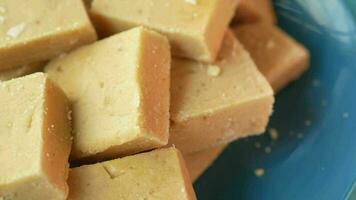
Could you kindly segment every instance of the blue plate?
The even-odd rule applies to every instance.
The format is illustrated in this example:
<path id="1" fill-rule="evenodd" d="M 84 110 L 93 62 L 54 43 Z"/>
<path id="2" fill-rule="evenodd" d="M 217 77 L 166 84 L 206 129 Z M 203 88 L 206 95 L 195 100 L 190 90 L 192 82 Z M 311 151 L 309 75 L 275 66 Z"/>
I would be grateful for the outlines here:
<path id="1" fill-rule="evenodd" d="M 347 199 L 356 180 L 356 23 L 356 0 L 327 0 L 323 1 L 311 0 L 279 0 L 274 2 L 279 21 L 279 25 L 286 31 L 309 48 L 312 55 L 311 70 L 300 79 L 277 95 L 274 113 L 269 126 L 275 128 L 279 131 L 280 138 L 274 142 L 267 135 L 241 140 L 230 145 L 215 163 L 194 185 L 199 199 L 206 200 L 215 199 L 267 200 L 342 200 Z M 261 143 L 263 147 L 270 146 L 273 150 L 268 155 L 263 148 L 255 148 L 255 142 Z M 257 177 L 254 172 L 258 168 L 265 169 L 265 176 Z"/>

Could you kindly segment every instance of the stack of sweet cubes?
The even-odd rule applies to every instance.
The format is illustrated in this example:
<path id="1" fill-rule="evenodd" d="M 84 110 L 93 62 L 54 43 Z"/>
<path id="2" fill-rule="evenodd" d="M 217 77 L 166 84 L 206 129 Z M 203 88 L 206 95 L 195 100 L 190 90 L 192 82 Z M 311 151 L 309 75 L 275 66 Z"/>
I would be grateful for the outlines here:
<path id="1" fill-rule="evenodd" d="M 276 20 L 270 0 L 85 0 L 0 0 L 0 200 L 189 200 L 196 199 L 191 181 L 196 180 L 229 143 L 241 138 L 260 134 L 264 132 L 273 110 L 274 94 L 291 81 L 297 79 L 308 67 L 309 55 L 307 50 L 275 25 Z"/>

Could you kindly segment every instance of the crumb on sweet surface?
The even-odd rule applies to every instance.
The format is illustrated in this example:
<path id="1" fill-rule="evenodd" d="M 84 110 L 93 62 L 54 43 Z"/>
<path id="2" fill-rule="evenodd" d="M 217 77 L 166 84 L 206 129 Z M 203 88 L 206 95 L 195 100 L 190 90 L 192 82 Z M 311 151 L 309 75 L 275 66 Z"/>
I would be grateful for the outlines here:
<path id="1" fill-rule="evenodd" d="M 198 0 L 185 0 L 185 2 L 186 2 L 193 5 L 197 5 L 198 4 Z"/>
<path id="2" fill-rule="evenodd" d="M 207 68 L 207 73 L 210 77 L 211 76 L 215 77 L 220 75 L 221 71 L 220 67 L 215 65 L 209 65 Z"/>
<path id="3" fill-rule="evenodd" d="M 267 146 L 266 146 L 264 150 L 265 150 L 265 153 L 271 153 L 272 151 L 271 147 Z"/>
<path id="4" fill-rule="evenodd" d="M 23 21 L 22 23 L 20 23 L 12 27 L 8 30 L 6 34 L 8 34 L 6 35 L 12 38 L 16 38 L 22 34 L 26 27 L 26 25 Z"/>

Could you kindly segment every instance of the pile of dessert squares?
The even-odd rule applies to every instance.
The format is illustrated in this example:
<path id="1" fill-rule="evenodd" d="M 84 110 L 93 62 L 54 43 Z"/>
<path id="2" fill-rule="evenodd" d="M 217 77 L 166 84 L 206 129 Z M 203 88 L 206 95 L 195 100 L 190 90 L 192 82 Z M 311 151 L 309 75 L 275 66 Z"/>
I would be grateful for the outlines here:
<path id="1" fill-rule="evenodd" d="M 308 68 L 309 54 L 306 49 L 276 26 L 276 19 L 270 0 L 86 0 L 0 0 L 0 200 L 107 200 L 196 199 L 191 182 L 197 179 L 229 143 L 238 139 L 263 133 L 273 109 L 274 94 L 291 81 L 296 79 Z"/>

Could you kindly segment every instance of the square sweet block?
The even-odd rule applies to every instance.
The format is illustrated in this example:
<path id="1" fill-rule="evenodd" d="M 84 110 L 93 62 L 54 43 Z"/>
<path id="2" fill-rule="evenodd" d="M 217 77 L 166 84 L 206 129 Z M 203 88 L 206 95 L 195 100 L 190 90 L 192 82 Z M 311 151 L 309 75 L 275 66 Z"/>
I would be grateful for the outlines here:
<path id="1" fill-rule="evenodd" d="M 86 13 L 82 0 L 33 0 L 29 1 L 15 0 L 0 0 L 0 70 L 14 68 L 31 63 L 50 59 L 63 52 L 68 51 L 76 47 L 96 40 L 96 33 Z"/>
<path id="2" fill-rule="evenodd" d="M 90 12 L 94 23 L 97 27 L 100 33 L 107 35 L 122 31 L 136 26 L 141 25 L 151 28 L 167 36 L 170 41 L 172 48 L 172 54 L 176 56 L 184 57 L 202 61 L 210 62 L 215 60 L 225 32 L 229 23 L 232 18 L 239 0 L 156 0 L 152 1 L 144 0 L 122 0 L 118 1 L 106 0 L 94 0 L 91 6 Z"/>
<path id="3" fill-rule="evenodd" d="M 277 19 L 276 18 L 271 0 L 241 0 L 241 1 L 236 11 L 236 13 L 234 19 L 237 23 L 245 23 L 260 22 L 264 22 L 272 24 L 276 23 Z"/>
<path id="4" fill-rule="evenodd" d="M 68 200 L 114 200 L 118 199 L 133 200 L 143 199 L 168 200 L 194 200 L 196 199 L 188 173 L 181 155 L 177 149 L 173 148 L 166 148 L 144 153 L 92 165 L 82 166 L 71 170 L 69 176 L 69 182 L 70 192 Z"/>
<path id="5" fill-rule="evenodd" d="M 184 155 L 184 158 L 186 162 L 187 168 L 191 178 L 192 182 L 195 182 L 204 172 L 204 171 L 208 169 L 223 151 L 225 149 L 226 145 L 220 145 L 222 146 L 218 146 L 207 149 L 202 151 L 196 152 L 190 154 Z"/>
<path id="6" fill-rule="evenodd" d="M 165 37 L 155 32 L 139 27 L 113 36 L 95 43 L 78 49 L 49 63 L 44 69 L 54 81 L 59 84 L 73 103 L 72 107 L 74 115 L 73 125 L 74 131 L 74 144 L 71 156 L 72 160 L 86 159 L 96 161 L 135 153 L 155 148 L 167 144 L 169 128 L 169 117 L 170 55 L 169 42 Z"/>
<path id="7" fill-rule="evenodd" d="M 309 53 L 307 49 L 277 27 L 267 24 L 258 23 L 256 24 L 248 24 L 240 25 L 234 28 L 234 32 L 238 39 L 250 53 L 251 56 L 260 70 L 265 76 L 272 86 L 275 91 L 278 91 L 291 81 L 297 79 L 302 73 L 308 69 L 309 65 Z"/>
<path id="8" fill-rule="evenodd" d="M 218 61 L 212 64 L 204 64 L 188 60 L 178 59 L 173 59 L 172 63 L 171 90 L 171 114 L 170 143 L 175 145 L 184 155 L 190 153 L 200 151 L 219 144 L 227 143 L 238 138 L 254 135 L 264 132 L 267 123 L 272 110 L 274 101 L 273 92 L 269 84 L 257 68 L 247 52 L 243 48 L 241 44 L 237 42 L 232 33 L 228 31 L 218 58 Z"/>
<path id="9" fill-rule="evenodd" d="M 24 65 L 19 67 L 14 68 L 0 71 L 0 81 L 5 81 L 20 77 L 26 75 L 36 72 L 38 72 L 44 67 L 45 63 L 46 62 L 36 62 L 38 63 L 33 63 Z"/>
<path id="10" fill-rule="evenodd" d="M 67 180 L 68 174 L 68 158 L 70 153 L 71 143 L 70 110 L 68 101 L 63 92 L 55 85 L 42 73 L 37 73 L 22 78 L 14 79 L 10 81 L 0 82 L 0 116 L 0 199 L 9 200 L 66 200 L 68 192 Z"/>

